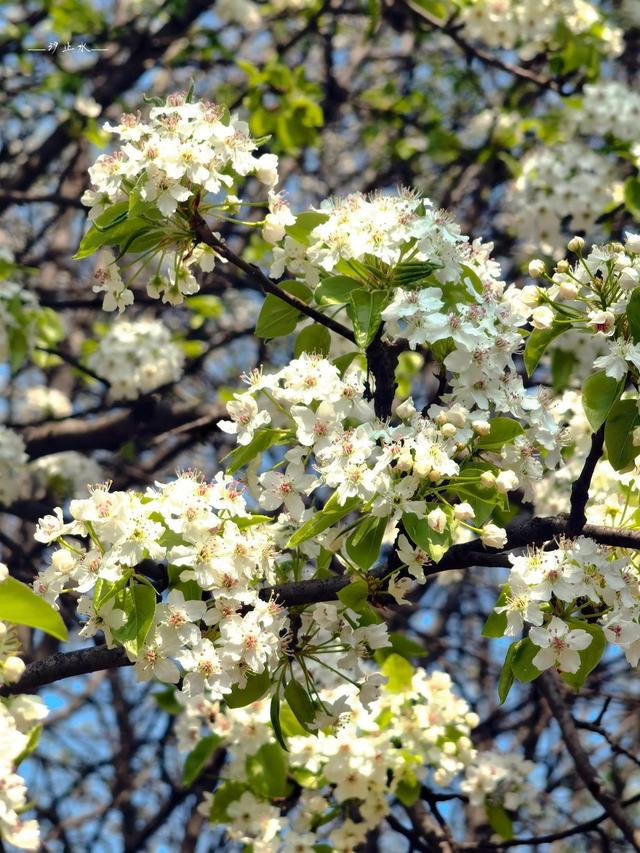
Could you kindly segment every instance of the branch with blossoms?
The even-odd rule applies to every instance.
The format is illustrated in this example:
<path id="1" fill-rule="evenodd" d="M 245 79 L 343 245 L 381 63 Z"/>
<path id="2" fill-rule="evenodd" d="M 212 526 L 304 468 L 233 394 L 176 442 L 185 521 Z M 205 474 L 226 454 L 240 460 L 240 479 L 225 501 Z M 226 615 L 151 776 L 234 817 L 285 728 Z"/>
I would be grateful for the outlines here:
<path id="1" fill-rule="evenodd" d="M 42 518 L 34 536 L 49 556 L 33 587 L 53 608 L 72 592 L 84 639 L 103 634 L 105 644 L 38 661 L 5 694 L 106 667 L 131 665 L 138 682 L 163 682 L 171 696 L 180 746 L 189 752 L 186 769 L 224 747 L 231 774 L 201 806 L 209 821 L 225 820 L 234 838 L 270 843 L 277 832 L 290 833 L 275 804 L 306 787 L 330 786 L 302 845 L 319 844 L 325 822 L 337 819 L 330 843 L 352 850 L 399 800 L 423 833 L 430 824 L 417 804 L 429 772 L 438 786 L 457 781 L 472 805 L 483 807 L 492 829 L 508 838 L 512 818 L 530 808 L 528 762 L 517 756 L 477 752 L 469 735 L 479 722 L 442 672 L 430 676 L 410 664 L 385 621 L 385 606 L 419 596 L 428 577 L 471 567 L 510 569 L 482 635 L 511 638 L 497 689 L 503 703 L 516 680 L 525 685 L 553 669 L 576 691 L 596 669 L 609 643 L 621 649 L 633 667 L 640 656 L 637 508 L 640 502 L 635 485 L 622 479 L 636 457 L 633 440 L 638 418 L 637 243 L 582 257 L 555 270 L 547 289 L 507 286 L 488 245 L 463 235 L 453 218 L 413 191 L 329 199 L 313 210 L 294 213 L 278 191 L 278 158 L 260 153 L 245 123 L 222 107 L 180 93 L 108 129 L 123 141 L 115 153 L 101 155 L 90 170 L 94 188 L 86 192 L 90 223 L 76 254 L 78 261 L 99 253 L 93 288 L 107 310 L 123 312 L 135 301 L 137 283 L 145 281 L 147 296 L 174 306 L 198 297 L 198 275 L 233 265 L 266 293 L 254 332 L 266 342 L 296 334 L 293 358 L 275 371 L 251 370 L 221 411 L 176 406 L 106 415 L 79 425 L 75 419 L 26 430 L 30 453 L 49 443 L 117 447 L 141 413 L 157 433 L 214 424 L 235 443 L 212 481 L 191 472 L 140 491 L 101 487 Z M 594 364 L 603 371 L 585 381 L 582 400 L 592 438 L 569 448 L 565 428 L 570 412 L 554 417 L 544 396 L 530 394 L 518 369 L 520 354 L 531 377 L 548 348 L 570 330 L 612 345 Z M 167 331 L 151 323 L 137 333 L 121 322 L 86 360 L 93 372 L 116 351 L 127 366 L 141 346 L 155 353 L 158 373 L 174 383 L 183 366 Z M 567 513 L 509 523 L 515 494 L 540 505 L 539 481 L 552 479 L 566 460 L 576 467 Z M 589 500 L 604 449 L 626 492 L 625 506 L 613 509 L 606 525 L 593 522 Z M 226 223 L 260 232 L 272 249 L 268 273 L 231 250 L 217 229 Z M 379 763 L 364 772 L 348 747 L 374 724 L 380 729 Z M 249 761 L 238 748 L 246 713 L 265 725 Z M 110 391 L 132 400 L 150 378 L 123 369 Z M 441 377 L 435 402 L 417 380 L 425 351 Z M 242 200 L 249 178 L 265 192 L 263 203 Z M 305 759 L 310 743 L 331 731 L 310 769 Z M 349 709 L 355 709 L 342 749 L 337 725 Z M 278 763 L 283 770 L 258 787 L 253 776 Z M 263 219 L 240 215 L 243 207 L 267 210 Z M 617 811 L 610 816 L 625 834 L 628 828 Z M 412 744 L 398 757 L 396 743 Z M 375 777 L 373 793 L 361 783 Z"/>

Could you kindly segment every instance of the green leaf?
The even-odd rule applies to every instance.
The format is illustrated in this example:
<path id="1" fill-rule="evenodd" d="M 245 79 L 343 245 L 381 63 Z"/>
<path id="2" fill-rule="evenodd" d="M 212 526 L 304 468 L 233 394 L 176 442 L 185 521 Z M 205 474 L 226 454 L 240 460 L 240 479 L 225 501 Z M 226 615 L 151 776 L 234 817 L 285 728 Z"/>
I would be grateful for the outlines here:
<path id="1" fill-rule="evenodd" d="M 412 657 L 423 657 L 426 653 L 424 646 L 420 643 L 413 640 L 402 633 L 396 632 L 390 632 L 388 636 L 391 643 L 392 650 L 395 652 L 408 659 Z"/>
<path id="2" fill-rule="evenodd" d="M 429 261 L 406 261 L 397 265 L 393 271 L 393 285 L 397 287 L 415 287 L 419 284 L 423 283 L 434 271 L 442 267 L 442 264 L 436 263 Z"/>
<path id="3" fill-rule="evenodd" d="M 256 323 L 255 334 L 265 339 L 271 339 L 288 335 L 295 330 L 298 320 L 299 310 L 271 294 L 267 294 Z"/>
<path id="4" fill-rule="evenodd" d="M 568 387 L 572 372 L 577 364 L 578 360 L 574 353 L 556 347 L 551 354 L 551 368 L 552 386 L 554 391 L 559 392 L 564 390 Z"/>
<path id="5" fill-rule="evenodd" d="M 504 704 L 514 682 L 513 661 L 516 649 L 516 644 L 512 643 L 508 648 L 498 682 L 498 695 L 501 704 Z"/>
<path id="6" fill-rule="evenodd" d="M 420 548 L 427 553 L 434 562 L 438 562 L 447 551 L 451 543 L 451 532 L 448 525 L 444 532 L 439 533 L 431 529 L 426 518 L 420 518 L 412 513 L 405 513 L 402 517 L 402 523 L 410 539 Z M 431 510 L 427 506 L 427 512 Z M 446 507 L 442 510 L 446 512 Z"/>
<path id="7" fill-rule="evenodd" d="M 348 498 L 342 506 L 339 502 L 335 491 L 322 509 L 304 523 L 289 540 L 286 544 L 285 548 L 292 548 L 332 526 L 353 510 L 360 506 L 361 502 L 358 497 Z"/>
<path id="8" fill-rule="evenodd" d="M 392 693 L 400 693 L 410 690 L 415 669 L 405 658 L 392 652 L 381 665 L 381 671 L 388 679 L 385 690 Z"/>
<path id="9" fill-rule="evenodd" d="M 248 445 L 239 445 L 225 457 L 225 461 L 228 473 L 232 474 L 249 463 L 253 459 L 273 446 L 287 443 L 294 437 L 291 430 L 265 428 L 255 430 L 254 437 Z"/>
<path id="10" fill-rule="evenodd" d="M 517 437 L 524 434 L 524 430 L 518 421 L 509 418 L 501 417 L 495 417 L 490 422 L 490 432 L 480 437 L 477 443 L 478 449 L 485 450 L 497 451 L 501 450 L 504 445 L 511 442 Z"/>
<path id="11" fill-rule="evenodd" d="M 420 795 L 421 787 L 421 783 L 415 776 L 415 774 L 411 773 L 402 778 L 398 784 L 395 791 L 395 796 L 405 807 L 409 808 L 416 803 Z"/>
<path id="12" fill-rule="evenodd" d="M 513 644 L 512 666 L 513 675 L 521 682 L 526 683 L 534 680 L 540 675 L 540 671 L 533 664 L 533 658 L 537 655 L 539 648 L 529 638 L 525 638 Z"/>
<path id="13" fill-rule="evenodd" d="M 27 741 L 24 748 L 13 761 L 12 764 L 17 767 L 31 754 L 34 752 L 39 742 L 43 729 L 43 724 L 36 724 L 29 732 Z"/>
<path id="14" fill-rule="evenodd" d="M 316 711 L 314 703 L 305 689 L 297 680 L 293 679 L 285 686 L 284 695 L 289 706 L 298 721 L 303 728 L 308 730 L 308 726 L 314 722 Z"/>
<path id="15" fill-rule="evenodd" d="M 253 792 L 260 797 L 271 799 L 285 797 L 288 790 L 287 780 L 288 770 L 288 762 L 286 754 L 278 743 L 267 743 L 262 745 L 255 755 L 247 756 L 245 763 L 248 783 Z"/>
<path id="16" fill-rule="evenodd" d="M 622 471 L 632 463 L 640 451 L 633 443 L 633 430 L 640 425 L 640 413 L 638 409 L 638 400 L 632 400 L 620 400 L 613 406 L 605 425 L 605 444 L 609 462 L 616 471 Z"/>
<path id="17" fill-rule="evenodd" d="M 369 587 L 365 580 L 359 579 L 352 582 L 343 588 L 338 593 L 338 598 L 345 606 L 355 610 L 366 601 L 369 593 Z"/>
<path id="18" fill-rule="evenodd" d="M 242 795 L 247 789 L 247 785 L 241 782 L 229 781 L 225 781 L 215 791 L 209 816 L 210 823 L 228 823 L 231 819 L 226 810 L 230 804 L 240 799 Z"/>
<path id="19" fill-rule="evenodd" d="M 34 592 L 31 588 L 10 576 L 0 583 L 0 620 L 39 629 L 62 641 L 67 641 L 67 629 L 58 611 Z"/>
<path id="20" fill-rule="evenodd" d="M 175 695 L 176 691 L 174 686 L 169 686 L 162 690 L 152 693 L 153 698 L 160 709 L 166 713 L 174 715 L 180 714 L 184 709 L 177 700 Z"/>
<path id="21" fill-rule="evenodd" d="M 499 638 L 503 637 L 507 626 L 507 617 L 506 613 L 496 613 L 494 609 L 489 615 L 482 629 L 481 636 L 489 638 Z M 506 583 L 502 588 L 499 596 L 494 606 L 499 607 L 505 605 L 509 591 L 509 587 Z"/>
<path id="22" fill-rule="evenodd" d="M 203 738 L 186 757 L 182 777 L 182 787 L 190 787 L 200 775 L 210 760 L 219 745 L 222 741 L 221 737 L 215 734 L 212 734 Z"/>
<path id="23" fill-rule="evenodd" d="M 94 610 L 97 612 L 110 600 L 126 586 L 130 578 L 130 573 L 127 573 L 117 581 L 108 581 L 99 577 L 94 588 L 93 602 Z"/>
<path id="24" fill-rule="evenodd" d="M 148 203 L 140 206 L 135 216 L 128 217 L 128 200 L 113 205 L 96 219 L 84 236 L 76 253 L 72 258 L 80 259 L 90 256 L 98 249 L 104 246 L 112 246 L 126 244 L 134 235 L 139 236 L 153 228 L 156 232 L 156 239 L 160 240 L 162 233 L 157 227 L 163 220 L 154 204 Z"/>
<path id="25" fill-rule="evenodd" d="M 381 545 L 388 519 L 384 517 L 369 516 L 359 525 L 347 539 L 346 544 L 346 551 L 350 559 L 363 571 L 368 571 L 379 557 Z"/>
<path id="26" fill-rule="evenodd" d="M 632 291 L 627 307 L 626 315 L 630 333 L 634 343 L 640 343 L 640 286 Z"/>
<path id="27" fill-rule="evenodd" d="M 131 654 L 137 656 L 142 647 L 151 627 L 155 615 L 156 599 L 156 592 L 146 584 L 136 584 L 131 587 L 118 593 L 118 608 L 125 611 L 126 621 L 122 627 L 111 630 L 114 637 Z"/>
<path id="28" fill-rule="evenodd" d="M 352 292 L 347 305 L 347 312 L 352 322 L 357 345 L 365 351 L 375 336 L 382 322 L 381 313 L 389 300 L 388 293 L 381 291 L 368 291 L 362 288 Z"/>
<path id="29" fill-rule="evenodd" d="M 625 181 L 624 188 L 624 204 L 634 217 L 640 217 L 640 179 L 636 176 L 632 176 Z"/>
<path id="30" fill-rule="evenodd" d="M 317 303 L 321 305 L 338 304 L 346 304 L 349 300 L 352 293 L 356 290 L 361 289 L 361 283 L 356 279 L 343 275 L 338 275 L 324 278 L 314 291 L 314 297 Z"/>
<path id="31" fill-rule="evenodd" d="M 236 685 L 229 694 L 226 694 L 224 698 L 227 705 L 231 708 L 237 708 L 246 706 L 262 698 L 269 689 L 271 685 L 271 681 L 269 673 L 265 670 L 262 674 L 248 674 L 245 687 L 241 688 Z"/>
<path id="32" fill-rule="evenodd" d="M 523 356 L 525 367 L 529 376 L 532 375 L 546 349 L 551 342 L 553 340 L 569 328 L 568 324 L 554 322 L 549 329 L 533 329 L 527 339 Z"/>
<path id="33" fill-rule="evenodd" d="M 571 630 L 580 629 L 589 633 L 592 638 L 590 645 L 578 652 L 580 659 L 580 666 L 576 673 L 561 673 L 563 680 L 573 688 L 576 692 L 581 688 L 589 674 L 593 671 L 601 659 L 606 647 L 606 638 L 602 629 L 599 625 L 572 619 L 568 620 Z"/>
<path id="34" fill-rule="evenodd" d="M 298 215 L 294 224 L 286 227 L 286 234 L 304 245 L 309 245 L 309 237 L 311 232 L 317 225 L 321 224 L 327 220 L 329 215 L 313 211 L 309 211 Z"/>
<path id="35" fill-rule="evenodd" d="M 272 697 L 270 705 L 270 718 L 275 737 L 282 748 L 286 751 L 288 751 L 288 749 L 281 724 L 281 702 L 279 692 L 279 690 L 276 690 Z"/>
<path id="36" fill-rule="evenodd" d="M 501 836 L 503 839 L 508 840 L 513 838 L 513 825 L 511 819 L 505 810 L 503 806 L 487 802 L 485 804 L 485 811 L 489 824 L 494 832 Z"/>
<path id="37" fill-rule="evenodd" d="M 623 391 L 626 377 L 619 382 L 612 378 L 605 375 L 604 371 L 599 371 L 588 376 L 583 385 L 583 406 L 587 419 L 594 431 L 598 430 L 608 417 L 615 403 Z"/>
<path id="38" fill-rule="evenodd" d="M 303 353 L 317 354 L 327 357 L 331 346 L 331 336 L 329 331 L 326 327 L 319 323 L 314 323 L 305 327 L 299 332 L 294 345 L 294 355 L 297 359 Z"/>

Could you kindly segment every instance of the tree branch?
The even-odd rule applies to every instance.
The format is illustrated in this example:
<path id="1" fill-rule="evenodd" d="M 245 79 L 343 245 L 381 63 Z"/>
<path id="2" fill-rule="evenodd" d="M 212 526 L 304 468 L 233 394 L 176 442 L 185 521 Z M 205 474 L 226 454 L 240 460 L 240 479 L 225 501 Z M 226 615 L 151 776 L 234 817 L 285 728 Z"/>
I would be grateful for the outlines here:
<path id="1" fill-rule="evenodd" d="M 537 686 L 547 702 L 560 728 L 566 746 L 573 760 L 576 771 L 593 797 L 599 802 L 609 817 L 621 831 L 624 837 L 634 851 L 640 851 L 640 846 L 636 840 L 634 832 L 621 805 L 616 797 L 604 787 L 589 759 L 580 740 L 576 726 L 560 692 L 555 676 L 548 671 L 542 674 L 537 682 Z"/>
<path id="2" fill-rule="evenodd" d="M 460 33 L 461 25 L 453 23 L 453 20 L 443 21 L 426 10 L 422 5 L 410 0 L 403 0 L 404 4 L 417 17 L 423 20 L 431 26 L 447 35 L 467 56 L 471 56 L 479 60 L 484 64 L 506 72 L 511 75 L 523 80 L 534 84 L 540 88 L 561 92 L 561 86 L 557 80 L 540 76 L 529 69 L 505 61 L 466 40 Z"/>
<path id="3" fill-rule="evenodd" d="M 350 329 L 308 305 L 304 301 L 280 288 L 275 282 L 263 273 L 258 266 L 245 261 L 230 250 L 227 244 L 215 237 L 208 224 L 199 213 L 195 212 L 192 218 L 193 229 L 198 242 L 208 245 L 219 255 L 257 281 L 264 292 L 275 296 L 310 318 L 354 343 L 356 338 Z"/>
<path id="4" fill-rule="evenodd" d="M 602 454 L 604 443 L 604 423 L 592 437 L 591 447 L 579 476 L 572 486 L 570 501 L 570 511 L 567 529 L 567 534 L 571 536 L 578 536 L 586 524 L 586 515 L 585 510 L 589 497 L 589 489 L 595 468 Z"/>

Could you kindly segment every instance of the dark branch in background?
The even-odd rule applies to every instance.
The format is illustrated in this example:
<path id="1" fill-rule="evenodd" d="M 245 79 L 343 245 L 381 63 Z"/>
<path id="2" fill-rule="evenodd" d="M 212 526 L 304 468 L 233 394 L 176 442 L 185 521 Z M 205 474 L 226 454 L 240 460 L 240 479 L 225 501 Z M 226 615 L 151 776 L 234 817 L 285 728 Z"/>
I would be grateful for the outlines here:
<path id="1" fill-rule="evenodd" d="M 212 424 L 225 415 L 220 408 L 187 404 L 171 404 L 153 395 L 135 401 L 126 411 L 111 412 L 91 419 L 68 419 L 27 428 L 23 432 L 27 453 L 31 459 L 66 450 L 84 451 L 100 449 L 115 450 L 127 441 L 155 436 L 188 424 L 199 429 Z"/>
<path id="2" fill-rule="evenodd" d="M 267 276 L 255 265 L 247 262 L 233 253 L 224 242 L 217 239 L 202 216 L 196 212 L 192 218 L 193 229 L 198 241 L 210 247 L 218 254 L 259 283 L 260 287 L 264 292 L 275 296 L 291 306 L 297 309 L 303 314 L 354 343 L 355 339 L 353 332 L 345 326 L 308 305 L 304 301 L 280 288 L 274 281 Z"/>
<path id="3" fill-rule="evenodd" d="M 635 838 L 635 834 L 618 799 L 604 787 L 589 759 L 580 740 L 576 726 L 560 692 L 555 676 L 548 670 L 540 676 L 536 685 L 546 700 L 560 728 L 564 742 L 573 760 L 576 771 L 593 797 L 599 802 L 609 817 L 621 831 L 624 837 L 634 851 L 640 851 L 640 847 Z"/>
<path id="4" fill-rule="evenodd" d="M 453 40 L 457 46 L 461 48 L 465 55 L 479 60 L 484 64 L 506 72 L 511 75 L 533 84 L 542 89 L 548 89 L 558 92 L 562 91 L 560 83 L 556 79 L 543 77 L 528 69 L 505 61 L 466 40 L 460 33 L 462 26 L 451 19 L 443 21 L 425 9 L 422 5 L 410 0 L 403 0 L 403 5 L 410 9 L 414 16 L 421 19 L 434 28 L 442 32 Z"/>
<path id="5" fill-rule="evenodd" d="M 604 445 L 604 423 L 592 437 L 591 447 L 580 474 L 576 481 L 572 484 L 570 503 L 570 510 L 567 528 L 567 535 L 576 536 L 581 532 L 586 523 L 586 507 L 589 497 L 589 489 L 595 468 L 602 454 Z"/>

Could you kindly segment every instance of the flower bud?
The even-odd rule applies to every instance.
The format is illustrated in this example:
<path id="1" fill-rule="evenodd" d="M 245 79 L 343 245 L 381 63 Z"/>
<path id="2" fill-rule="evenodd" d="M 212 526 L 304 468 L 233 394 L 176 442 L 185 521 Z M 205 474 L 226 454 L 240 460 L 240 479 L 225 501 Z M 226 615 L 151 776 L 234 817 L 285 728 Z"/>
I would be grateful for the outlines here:
<path id="1" fill-rule="evenodd" d="M 560 273 L 567 273 L 570 269 L 569 262 L 563 259 L 558 262 L 556 266 L 556 271 Z"/>
<path id="2" fill-rule="evenodd" d="M 636 268 L 629 267 L 622 270 L 619 279 L 619 283 L 622 288 L 626 290 L 633 290 L 638 286 L 640 278 L 640 274 Z"/>
<path id="3" fill-rule="evenodd" d="M 398 405 L 395 410 L 395 413 L 397 417 L 403 420 L 409 420 L 417 413 L 412 399 L 409 398 Z"/>
<path id="4" fill-rule="evenodd" d="M 442 435 L 447 439 L 452 438 L 457 434 L 457 428 L 451 423 L 446 423 L 442 425 L 441 430 Z"/>
<path id="5" fill-rule="evenodd" d="M 540 259 L 535 259 L 530 262 L 528 267 L 529 275 L 534 278 L 538 278 L 543 276 L 545 272 L 545 266 L 544 262 Z"/>
<path id="6" fill-rule="evenodd" d="M 625 245 L 626 250 L 632 253 L 640 253 L 640 234 L 635 234 L 630 232 L 626 232 L 625 235 L 626 240 Z"/>
<path id="7" fill-rule="evenodd" d="M 496 479 L 496 488 L 499 493 L 504 494 L 517 488 L 519 484 L 518 476 L 511 470 L 504 470 L 499 473 Z"/>
<path id="8" fill-rule="evenodd" d="M 568 250 L 572 252 L 577 253 L 581 252 L 584 247 L 585 243 L 584 238 L 576 235 L 568 242 Z"/>
<path id="9" fill-rule="evenodd" d="M 18 681 L 22 675 L 25 669 L 25 665 L 24 661 L 16 656 L 13 655 L 6 658 L 1 667 L 2 679 L 7 683 L 14 683 Z"/>
<path id="10" fill-rule="evenodd" d="M 66 574 L 73 570 L 76 565 L 76 559 L 72 553 L 65 548 L 61 548 L 61 549 L 53 553 L 51 559 L 52 567 L 58 572 L 62 574 Z"/>
<path id="11" fill-rule="evenodd" d="M 488 523 L 482 528 L 480 536 L 482 543 L 485 547 L 499 548 L 505 545 L 507 538 L 506 531 L 502 528 L 492 523 Z"/>
<path id="12" fill-rule="evenodd" d="M 447 516 L 439 507 L 427 514 L 427 522 L 430 528 L 436 532 L 441 533 L 446 529 L 447 523 Z"/>
<path id="13" fill-rule="evenodd" d="M 496 478 L 494 474 L 490 471 L 484 471 L 480 477 L 480 482 L 483 487 L 487 488 L 491 488 L 495 487 L 496 482 Z"/>
<path id="14" fill-rule="evenodd" d="M 535 309 L 532 313 L 531 322 L 534 328 L 541 330 L 545 330 L 550 328 L 553 322 L 555 315 L 552 309 L 546 304 Z"/>
<path id="15" fill-rule="evenodd" d="M 475 514 L 473 508 L 468 502 L 464 502 L 459 504 L 454 507 L 454 516 L 456 520 L 461 521 L 465 521 L 473 519 Z"/>
<path id="16" fill-rule="evenodd" d="M 572 300 L 577 296 L 578 291 L 578 287 L 577 283 L 568 278 L 564 277 L 558 283 L 558 295 L 561 299 Z"/>
<path id="17" fill-rule="evenodd" d="M 488 435 L 491 429 L 491 426 L 489 422 L 485 420 L 475 420 L 472 425 L 473 430 L 477 435 L 482 436 Z"/>

